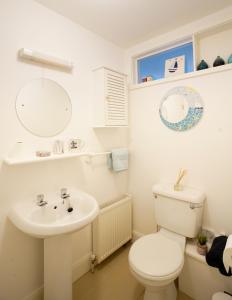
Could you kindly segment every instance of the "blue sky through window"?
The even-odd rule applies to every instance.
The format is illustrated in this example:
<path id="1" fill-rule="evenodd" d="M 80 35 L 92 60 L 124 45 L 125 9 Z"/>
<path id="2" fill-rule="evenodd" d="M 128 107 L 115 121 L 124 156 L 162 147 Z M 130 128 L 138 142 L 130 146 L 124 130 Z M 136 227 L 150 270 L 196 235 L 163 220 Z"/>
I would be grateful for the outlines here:
<path id="1" fill-rule="evenodd" d="M 142 78 L 149 76 L 149 75 L 152 76 L 154 80 L 164 78 L 165 68 L 165 61 L 168 59 L 183 55 L 185 55 L 185 73 L 191 72 L 194 70 L 193 65 L 193 47 L 192 42 L 190 42 L 161 52 L 142 58 L 137 61 L 138 77 L 138 83 L 142 82 Z"/>

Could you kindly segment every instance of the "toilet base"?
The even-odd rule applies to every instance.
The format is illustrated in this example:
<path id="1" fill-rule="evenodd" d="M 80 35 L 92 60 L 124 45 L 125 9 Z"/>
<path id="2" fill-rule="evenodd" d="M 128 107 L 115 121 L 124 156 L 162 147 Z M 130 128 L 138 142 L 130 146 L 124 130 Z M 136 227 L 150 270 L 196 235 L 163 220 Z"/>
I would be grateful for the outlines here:
<path id="1" fill-rule="evenodd" d="M 146 287 L 144 297 L 143 299 L 146 300 L 176 300 L 177 294 L 174 282 L 173 282 L 168 285 L 169 286 L 161 287 Z"/>

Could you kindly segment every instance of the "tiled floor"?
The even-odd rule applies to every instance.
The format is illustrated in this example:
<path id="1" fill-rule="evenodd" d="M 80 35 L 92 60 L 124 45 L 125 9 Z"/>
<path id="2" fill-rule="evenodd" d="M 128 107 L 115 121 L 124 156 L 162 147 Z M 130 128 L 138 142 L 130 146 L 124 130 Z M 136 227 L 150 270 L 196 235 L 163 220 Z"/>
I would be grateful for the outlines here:
<path id="1" fill-rule="evenodd" d="M 93 275 L 90 271 L 86 274 L 76 282 L 74 283 L 73 288 L 73 300 L 142 300 L 143 298 L 144 289 L 134 278 L 130 273 L 128 265 L 128 254 L 130 245 L 128 245 L 123 247 L 97 267 Z M 179 293 L 178 300 L 192 300 L 192 299 L 183 294 Z"/>

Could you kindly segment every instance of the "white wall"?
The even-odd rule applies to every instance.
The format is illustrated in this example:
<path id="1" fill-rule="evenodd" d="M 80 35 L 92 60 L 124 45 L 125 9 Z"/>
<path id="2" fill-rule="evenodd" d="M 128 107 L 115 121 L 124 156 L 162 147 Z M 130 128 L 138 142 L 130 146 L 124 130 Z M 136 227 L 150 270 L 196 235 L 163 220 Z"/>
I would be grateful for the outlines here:
<path id="1" fill-rule="evenodd" d="M 82 137 L 86 142 L 89 149 L 95 151 L 100 151 L 127 145 L 127 129 L 100 129 L 93 131 L 91 127 L 91 101 L 93 94 L 92 69 L 104 65 L 123 71 L 123 51 L 119 48 L 47 9 L 33 1 L 27 0 L 9 0 L 0 2 L 0 36 L 1 40 L 0 55 L 1 62 L 0 83 L 0 138 L 1 142 L 0 153 L 1 160 L 6 156 L 9 150 L 16 141 L 23 141 L 26 147 L 32 145 L 38 149 L 51 148 L 54 138 L 39 138 L 32 135 L 23 128 L 16 117 L 15 108 L 15 101 L 18 91 L 30 80 L 40 77 L 45 77 L 55 80 L 65 88 L 71 97 L 73 109 L 73 116 L 70 123 L 63 133 L 56 137 L 64 140 L 74 137 Z M 15 228 L 6 217 L 12 204 L 27 196 L 35 199 L 36 194 L 50 191 L 59 192 L 61 187 L 74 187 L 82 189 L 94 195 L 100 203 L 118 196 L 127 191 L 127 172 L 115 175 L 107 170 L 105 157 L 95 158 L 92 165 L 87 165 L 82 159 L 74 159 L 63 161 L 11 167 L 1 164 L 0 175 L 0 300 L 21 300 L 43 284 L 43 241 L 27 236 Z M 72 60 L 75 64 L 75 68 L 72 74 L 60 71 L 40 65 L 21 62 L 17 58 L 17 50 L 23 47 L 27 47 Z M 74 266 L 78 266 L 79 262 L 86 258 L 91 250 L 90 227 L 73 235 L 73 256 Z M 74 275 L 78 277 L 78 269 Z"/>
<path id="2" fill-rule="evenodd" d="M 232 123 L 231 80 L 232 70 L 213 74 L 202 77 L 197 77 L 154 85 L 138 89 L 131 86 L 130 97 L 130 154 L 129 191 L 133 197 L 134 219 L 133 227 L 135 234 L 140 235 L 156 231 L 154 204 L 152 193 L 152 185 L 160 181 L 174 182 L 176 178 L 180 168 L 186 168 L 188 173 L 183 183 L 203 190 L 207 196 L 203 219 L 203 226 L 218 232 L 232 233 L 231 213 L 232 207 L 231 173 L 232 159 L 232 137 L 231 133 Z M 193 128 L 185 132 L 176 132 L 165 127 L 159 118 L 159 106 L 162 98 L 171 88 L 184 85 L 193 87 L 201 94 L 205 108 L 202 120 Z M 145 54 L 192 35 L 197 32 L 201 32 L 213 26 L 232 20 L 232 6 L 219 12 L 149 40 L 127 49 L 125 57 L 125 65 L 132 83 L 134 78 L 133 73 L 133 60 L 140 55 Z M 227 59 L 231 50 L 231 27 L 226 25 L 224 33 L 213 30 L 209 35 L 201 33 L 198 44 L 198 60 L 204 57 L 211 66 L 217 54 Z M 201 274 L 201 267 L 194 268 L 194 263 L 188 266 L 194 269 L 193 273 L 187 271 L 189 276 L 182 285 L 181 289 L 195 299 L 201 294 L 203 298 L 211 298 L 212 293 L 223 288 L 229 290 L 229 281 L 225 280 L 224 276 L 218 275 L 220 281 L 215 281 L 209 276 L 206 283 L 210 287 L 205 294 L 204 275 L 200 276 L 204 283 L 200 288 L 192 273 Z M 205 266 L 205 273 L 215 272 L 219 274 L 217 270 Z M 192 291 L 188 290 L 191 281 Z"/>
<path id="3" fill-rule="evenodd" d="M 232 123 L 231 113 L 232 109 L 231 92 L 231 82 L 232 70 L 200 77 L 196 77 L 133 90 L 130 93 L 130 139 L 131 161 L 129 188 L 134 200 L 134 230 L 143 233 L 147 233 L 155 230 L 154 204 L 151 189 L 153 184 L 160 181 L 174 182 L 181 167 L 189 171 L 184 183 L 202 190 L 207 194 L 203 223 L 205 227 L 212 228 L 218 232 L 224 231 L 228 234 L 232 232 L 231 214 L 232 206 L 231 172 L 232 160 L 232 137 L 231 133 Z M 189 86 L 197 90 L 201 95 L 204 105 L 204 114 L 202 119 L 193 129 L 183 132 L 176 132 L 164 126 L 160 119 L 159 112 L 159 106 L 162 98 L 168 90 L 177 86 Z"/>
<path id="4" fill-rule="evenodd" d="M 130 99 L 130 132 L 131 166 L 129 176 L 129 188 L 134 197 L 134 230 L 141 233 L 146 233 L 156 229 L 151 191 L 152 184 L 160 180 L 175 180 L 180 167 L 190 168 L 186 183 L 203 189 L 209 198 L 205 208 L 204 225 L 218 231 L 232 231 L 231 225 L 229 221 L 229 213 L 226 206 L 230 204 L 231 193 L 229 187 L 229 165 L 230 157 L 229 150 L 232 146 L 232 142 L 229 134 L 231 126 L 229 112 L 230 102 L 229 98 L 230 90 L 229 76 L 231 76 L 231 72 L 221 73 L 200 78 L 192 78 L 175 82 L 165 83 L 141 89 L 134 89 L 131 84 Z M 196 87 L 202 95 L 205 103 L 205 114 L 201 123 L 191 130 L 183 133 L 177 133 L 164 127 L 159 118 L 158 109 L 162 97 L 170 88 L 184 84 Z M 126 50 L 125 57 L 125 68 L 133 84 L 134 58 L 192 35 L 209 29 L 232 20 L 232 6 L 193 22 L 162 35 L 155 37 Z M 229 56 L 231 41 L 228 37 L 231 31 L 231 26 L 226 24 L 224 33 L 215 31 L 209 35 L 201 34 L 199 41 L 199 58 L 208 56 L 210 64 L 216 55 Z M 225 160 L 221 166 L 221 158 Z"/>
<path id="5" fill-rule="evenodd" d="M 65 140 L 76 136 L 84 138 L 89 149 L 99 151 L 128 145 L 127 129 L 100 129 L 93 131 L 91 127 L 91 99 L 93 95 L 92 69 L 104 65 L 123 71 L 124 64 L 130 72 L 132 57 L 178 38 L 182 38 L 195 30 L 228 20 L 231 16 L 232 9 L 228 9 L 159 37 L 140 44 L 128 50 L 125 58 L 121 49 L 90 32 L 30 0 L 9 0 L 0 2 L 0 33 L 1 41 L 0 54 L 1 60 L 0 87 L 0 155 L 1 161 L 16 141 L 24 141 L 25 147 L 33 145 L 37 148 L 50 148 L 54 139 L 48 138 L 39 138 L 32 135 L 23 128 L 17 119 L 15 111 L 15 99 L 20 88 L 33 78 L 46 77 L 55 80 L 65 88 L 71 97 L 73 108 L 73 118 L 63 133 L 56 137 Z M 152 184 L 161 179 L 173 180 L 180 166 L 188 168 L 189 172 L 186 182 L 205 190 L 208 197 L 204 223 L 218 230 L 231 230 L 229 219 L 229 211 L 231 195 L 229 181 L 231 158 L 230 116 L 231 102 L 229 98 L 230 73 L 212 75 L 202 81 L 198 78 L 184 81 L 177 84 L 190 84 L 199 90 L 205 103 L 205 112 L 202 122 L 192 130 L 182 133 L 176 133 L 164 127 L 159 120 L 158 111 L 159 102 L 163 94 L 176 83 L 131 91 L 131 164 L 130 189 L 134 196 L 134 230 L 145 233 L 154 230 L 155 224 L 151 188 Z M 93 165 L 86 165 L 83 160 L 75 159 L 63 161 L 11 167 L 1 164 L 0 179 L 0 300 L 21 300 L 43 285 L 43 245 L 42 240 L 31 238 L 15 228 L 6 217 L 12 204 L 26 197 L 35 198 L 36 194 L 49 191 L 58 191 L 62 187 L 76 187 L 93 194 L 100 203 L 116 197 L 127 191 L 127 172 L 114 175 L 106 169 L 105 158 L 95 158 Z M 17 50 L 23 47 L 28 47 L 72 60 L 75 64 L 74 72 L 70 74 L 36 64 L 23 63 L 17 59 Z M 89 254 L 91 245 L 90 236 L 90 227 L 73 235 L 73 258 L 74 266 L 78 266 Z M 75 277 L 79 276 L 78 270 L 75 270 Z"/>

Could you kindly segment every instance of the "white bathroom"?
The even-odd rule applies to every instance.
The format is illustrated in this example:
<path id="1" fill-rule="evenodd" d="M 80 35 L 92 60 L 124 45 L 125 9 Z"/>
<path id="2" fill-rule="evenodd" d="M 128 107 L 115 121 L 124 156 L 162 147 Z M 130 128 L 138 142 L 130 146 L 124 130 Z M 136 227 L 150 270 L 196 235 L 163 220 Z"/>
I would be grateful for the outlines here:
<path id="1" fill-rule="evenodd" d="M 56 0 L 0 0 L 1 71 L 0 76 L 0 160 L 0 300 L 232 300 L 232 183 L 231 179 L 232 159 L 232 87 L 232 0 L 123 0 Z"/>

